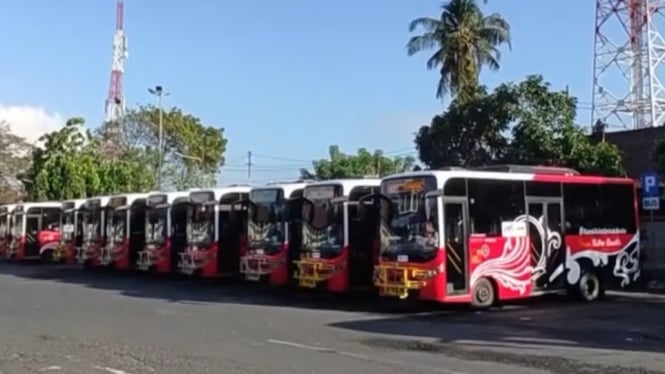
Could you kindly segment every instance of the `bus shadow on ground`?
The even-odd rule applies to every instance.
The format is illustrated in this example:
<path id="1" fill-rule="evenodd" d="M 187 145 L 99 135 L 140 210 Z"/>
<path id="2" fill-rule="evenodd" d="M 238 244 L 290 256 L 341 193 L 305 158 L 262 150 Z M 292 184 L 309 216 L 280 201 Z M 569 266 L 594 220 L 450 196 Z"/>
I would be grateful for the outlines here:
<path id="1" fill-rule="evenodd" d="M 101 269 L 87 270 L 76 267 L 50 264 L 0 262 L 0 274 L 26 279 L 39 280 L 78 285 L 88 288 L 116 292 L 127 297 L 157 299 L 173 303 L 190 304 L 213 303 L 295 308 L 319 310 L 330 310 L 405 316 L 404 321 L 427 321 L 465 322 L 483 314 L 466 305 L 449 305 L 382 298 L 370 293 L 329 294 L 321 291 L 271 287 L 265 284 L 258 284 L 226 279 L 202 279 L 180 276 L 168 276 L 139 272 L 123 272 Z M 567 297 L 551 296 L 519 301 L 505 307 L 494 309 L 488 313 L 494 316 L 506 314 L 511 316 L 517 310 L 560 310 L 581 305 Z M 665 311 L 665 298 L 655 300 L 645 299 L 642 303 L 661 303 Z M 352 322 L 347 328 L 354 328 Z"/>
<path id="2" fill-rule="evenodd" d="M 367 345 L 387 349 L 441 353 L 485 360 L 496 361 L 498 350 L 510 360 L 510 351 L 515 352 L 514 360 L 519 360 L 521 355 L 529 355 L 539 351 L 549 356 L 554 351 L 589 349 L 665 353 L 665 304 L 663 300 L 627 298 L 614 296 L 598 303 L 584 304 L 564 299 L 535 299 L 518 305 L 529 305 L 525 308 L 508 307 L 494 311 L 455 314 L 446 316 L 434 315 L 393 316 L 382 318 L 336 322 L 328 326 L 360 332 L 369 333 L 374 336 L 360 341 Z"/>
<path id="3" fill-rule="evenodd" d="M 0 262 L 0 274 L 26 279 L 40 280 L 79 285 L 89 288 L 116 292 L 127 297 L 157 299 L 169 302 L 186 304 L 209 303 L 251 305 L 273 307 L 280 307 L 374 313 L 395 314 L 409 314 L 435 310 L 435 306 L 418 303 L 396 303 L 392 300 L 379 298 L 369 293 L 351 293 L 342 295 L 328 294 L 320 291 L 271 287 L 266 284 L 259 284 L 227 279 L 202 279 L 180 276 L 168 276 L 139 272 L 121 272 L 103 269 L 83 269 L 71 266 L 31 263 L 18 263 Z"/>

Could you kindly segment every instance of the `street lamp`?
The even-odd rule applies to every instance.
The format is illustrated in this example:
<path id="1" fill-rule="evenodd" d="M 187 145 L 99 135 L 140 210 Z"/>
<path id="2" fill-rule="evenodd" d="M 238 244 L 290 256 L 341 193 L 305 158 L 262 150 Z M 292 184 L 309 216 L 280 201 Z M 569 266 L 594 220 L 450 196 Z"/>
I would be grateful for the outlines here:
<path id="1" fill-rule="evenodd" d="M 162 85 L 158 85 L 153 88 L 148 88 L 148 92 L 153 95 L 157 96 L 158 100 L 159 120 L 158 151 L 158 188 L 161 192 L 162 182 L 162 170 L 163 148 L 163 111 L 162 100 L 163 96 L 167 96 L 170 94 L 164 91 Z"/>

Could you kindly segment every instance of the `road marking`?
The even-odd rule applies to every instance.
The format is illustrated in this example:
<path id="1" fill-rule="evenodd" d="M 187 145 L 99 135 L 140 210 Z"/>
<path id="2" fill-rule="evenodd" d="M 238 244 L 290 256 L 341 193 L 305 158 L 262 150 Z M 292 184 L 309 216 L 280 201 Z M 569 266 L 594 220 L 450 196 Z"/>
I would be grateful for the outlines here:
<path id="1" fill-rule="evenodd" d="M 39 371 L 57 371 L 62 370 L 62 367 L 55 365 L 51 366 L 50 366 L 39 369 Z"/>
<path id="2" fill-rule="evenodd" d="M 345 356 L 360 359 L 364 360 L 368 360 L 371 358 L 368 356 L 363 354 L 351 353 L 353 352 L 338 351 L 337 353 L 343 356 Z"/>
<path id="3" fill-rule="evenodd" d="M 303 349 L 322 352 L 337 352 L 333 349 L 323 347 L 307 345 L 299 343 L 281 340 L 272 339 L 268 339 L 267 342 L 269 343 L 287 346 Z"/>
<path id="4" fill-rule="evenodd" d="M 122 370 L 116 369 L 109 367 L 104 367 L 96 365 L 92 366 L 96 369 L 100 370 L 105 371 L 112 374 L 131 374 L 127 372 Z"/>

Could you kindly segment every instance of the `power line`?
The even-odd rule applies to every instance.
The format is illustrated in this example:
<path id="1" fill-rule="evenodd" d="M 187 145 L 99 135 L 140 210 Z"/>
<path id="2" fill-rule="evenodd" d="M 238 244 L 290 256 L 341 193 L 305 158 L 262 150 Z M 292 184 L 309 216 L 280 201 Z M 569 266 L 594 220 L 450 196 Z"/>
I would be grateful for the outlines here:
<path id="1" fill-rule="evenodd" d="M 274 160 L 278 161 L 295 162 L 305 162 L 310 163 L 313 161 L 311 160 L 296 159 L 274 156 L 258 154 L 254 154 L 255 157 L 260 158 Z"/>

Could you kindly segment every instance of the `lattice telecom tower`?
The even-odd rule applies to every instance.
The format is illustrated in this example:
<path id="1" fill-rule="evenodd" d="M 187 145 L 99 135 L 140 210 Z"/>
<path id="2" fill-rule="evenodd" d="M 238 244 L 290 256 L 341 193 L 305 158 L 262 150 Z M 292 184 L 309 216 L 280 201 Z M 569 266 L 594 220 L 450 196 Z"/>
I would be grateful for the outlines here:
<path id="1" fill-rule="evenodd" d="M 116 122 L 122 117 L 125 111 L 125 100 L 123 92 L 123 84 L 124 62 L 128 56 L 127 41 L 124 31 L 123 19 L 124 7 L 123 0 L 117 0 L 116 25 L 113 42 L 113 56 L 109 89 L 106 101 L 105 112 L 107 122 Z"/>
<path id="2" fill-rule="evenodd" d="M 665 41 L 659 31 L 665 21 L 663 15 L 665 0 L 596 0 L 596 11 L 592 121 L 592 126 L 600 122 L 612 127 L 620 127 L 624 129 L 635 129 L 663 125 L 665 118 L 665 89 L 659 78 L 665 57 Z"/>

